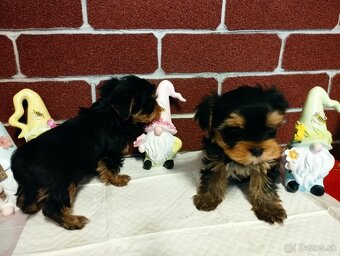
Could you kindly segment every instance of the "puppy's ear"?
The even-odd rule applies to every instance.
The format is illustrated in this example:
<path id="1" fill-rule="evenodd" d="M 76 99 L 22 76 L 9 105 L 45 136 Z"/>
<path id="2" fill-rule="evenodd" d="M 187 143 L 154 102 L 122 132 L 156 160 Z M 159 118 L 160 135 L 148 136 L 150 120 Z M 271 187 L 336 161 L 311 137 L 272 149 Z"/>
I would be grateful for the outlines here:
<path id="1" fill-rule="evenodd" d="M 119 79 L 115 78 L 111 78 L 111 79 L 105 82 L 99 89 L 100 97 L 104 99 L 109 99 L 109 97 L 113 94 L 111 93 L 115 90 L 119 83 Z"/>
<path id="2" fill-rule="evenodd" d="M 127 120 L 130 116 L 132 111 L 133 101 L 133 100 L 132 96 L 122 95 L 122 97 L 118 98 L 116 98 L 113 100 L 111 105 L 112 107 L 123 120 Z"/>
<path id="3" fill-rule="evenodd" d="M 288 102 L 285 98 L 281 91 L 280 91 L 274 86 L 273 86 L 266 91 L 267 96 L 270 100 L 270 103 L 273 109 L 278 110 L 283 113 L 287 110 L 289 106 Z"/>
<path id="4" fill-rule="evenodd" d="M 100 95 L 100 97 L 91 107 L 91 109 L 96 110 L 103 110 L 109 107 L 110 107 L 112 101 L 113 93 L 118 84 L 119 80 L 115 78 L 112 78 L 104 83 L 98 90 Z"/>
<path id="5" fill-rule="evenodd" d="M 92 109 L 103 110 L 108 108 L 112 108 L 123 120 L 127 120 L 131 114 L 133 102 L 133 98 L 131 94 L 125 85 L 122 81 L 116 78 L 112 78 L 107 81 L 99 88 L 100 98 L 93 104 Z"/>
<path id="6" fill-rule="evenodd" d="M 205 97 L 201 103 L 196 107 L 196 112 L 194 118 L 199 124 L 202 130 L 208 131 L 212 129 L 213 125 L 213 120 L 214 110 L 217 104 L 219 97 L 216 93 L 209 96 Z"/>

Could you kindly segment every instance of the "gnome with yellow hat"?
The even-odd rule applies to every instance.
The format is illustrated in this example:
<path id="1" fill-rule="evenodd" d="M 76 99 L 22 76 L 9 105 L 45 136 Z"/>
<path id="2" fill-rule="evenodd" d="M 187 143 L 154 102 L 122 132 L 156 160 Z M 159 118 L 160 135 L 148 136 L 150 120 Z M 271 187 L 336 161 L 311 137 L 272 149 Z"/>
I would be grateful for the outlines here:
<path id="1" fill-rule="evenodd" d="M 327 129 L 326 121 L 327 119 L 324 112 L 324 107 L 329 108 L 333 108 L 340 113 L 340 102 L 330 99 L 327 93 L 323 88 L 316 86 L 309 91 L 302 112 L 300 119 L 296 123 L 294 137 L 290 144 L 288 149 L 284 152 L 285 163 L 285 186 L 289 192 L 304 191 L 309 191 L 316 196 L 320 196 L 324 194 L 323 180 L 328 174 L 334 165 L 335 160 L 329 151 L 332 147 L 332 135 Z"/>
<path id="2" fill-rule="evenodd" d="M 39 95 L 34 91 L 30 89 L 26 88 L 20 91 L 14 95 L 13 100 L 15 111 L 9 119 L 8 122 L 11 126 L 20 128 L 22 130 L 18 137 L 19 138 L 25 138 L 26 142 L 30 141 L 30 140 L 35 138 L 44 132 L 56 126 L 55 122 L 51 117 L 43 101 Z M 20 121 L 21 117 L 25 114 L 25 110 L 23 106 L 23 101 L 27 101 L 27 123 L 23 123 Z"/>

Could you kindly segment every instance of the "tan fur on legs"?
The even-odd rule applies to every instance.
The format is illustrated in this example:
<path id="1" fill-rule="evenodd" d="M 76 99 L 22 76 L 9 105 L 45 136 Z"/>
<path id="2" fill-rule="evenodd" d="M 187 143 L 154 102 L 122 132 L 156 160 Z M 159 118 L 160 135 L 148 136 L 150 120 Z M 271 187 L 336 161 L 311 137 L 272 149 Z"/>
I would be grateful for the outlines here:
<path id="1" fill-rule="evenodd" d="M 266 163 L 263 163 L 260 170 L 255 170 L 251 172 L 250 181 L 250 185 L 249 189 L 250 193 L 250 200 L 252 205 L 252 209 L 255 213 L 259 220 L 263 220 L 271 224 L 276 223 L 274 222 L 282 223 L 287 216 L 285 211 L 281 204 L 281 201 L 276 191 L 269 182 L 267 175 L 267 171 L 269 167 Z"/>
<path id="2" fill-rule="evenodd" d="M 18 207 L 22 209 L 24 201 L 24 194 L 21 187 L 21 190 L 19 190 L 20 189 L 20 185 L 19 188 L 17 194 L 18 195 L 17 197 L 17 201 L 16 203 Z"/>
<path id="3" fill-rule="evenodd" d="M 96 170 L 98 171 L 100 180 L 107 185 L 111 184 L 117 186 L 126 186 L 131 179 L 131 177 L 127 175 L 122 175 L 114 174 L 109 170 L 108 169 L 104 161 L 102 160 L 100 160 L 97 165 L 97 169 Z"/>
<path id="4" fill-rule="evenodd" d="M 37 212 L 42 209 L 43 205 L 45 201 L 48 196 L 48 192 L 46 189 L 40 188 L 38 191 L 35 201 L 30 205 L 24 209 L 23 210 L 24 199 L 25 201 L 25 196 L 22 189 L 19 189 L 17 199 L 17 206 L 22 209 L 24 213 L 29 214 L 33 214 Z"/>
<path id="5" fill-rule="evenodd" d="M 82 229 L 88 222 L 89 221 L 86 217 L 78 215 L 71 215 L 71 208 L 63 208 L 61 213 L 61 217 L 62 223 L 60 223 L 62 227 L 63 227 L 70 230 L 78 229 Z"/>
<path id="6" fill-rule="evenodd" d="M 74 201 L 77 190 L 77 189 L 76 185 L 72 183 L 69 187 L 68 189 L 69 193 L 70 203 L 72 205 Z"/>
<path id="7" fill-rule="evenodd" d="M 44 203 L 48 196 L 48 191 L 45 189 L 40 188 L 38 191 L 37 197 L 36 198 L 36 202 L 31 205 L 25 209 L 25 213 L 31 213 L 29 214 L 35 213 L 42 209 Z"/>
<path id="8" fill-rule="evenodd" d="M 72 230 L 77 229 L 81 229 L 87 224 L 89 220 L 86 217 L 78 215 L 71 215 L 71 208 L 65 206 L 62 210 L 61 215 L 61 219 L 62 221 L 61 226 L 62 226 L 67 229 Z M 72 183 L 68 188 L 70 201 L 71 207 L 73 203 L 74 202 L 77 189 L 76 185 Z"/>
<path id="9" fill-rule="evenodd" d="M 225 166 L 223 162 L 215 162 L 215 167 L 210 170 L 205 172 L 210 172 L 208 175 L 207 180 L 203 179 L 204 174 L 201 178 L 201 183 L 198 189 L 198 194 L 193 197 L 194 203 L 197 209 L 206 211 L 210 211 L 215 209 L 223 200 L 225 196 L 227 183 L 226 179 L 226 175 Z"/>

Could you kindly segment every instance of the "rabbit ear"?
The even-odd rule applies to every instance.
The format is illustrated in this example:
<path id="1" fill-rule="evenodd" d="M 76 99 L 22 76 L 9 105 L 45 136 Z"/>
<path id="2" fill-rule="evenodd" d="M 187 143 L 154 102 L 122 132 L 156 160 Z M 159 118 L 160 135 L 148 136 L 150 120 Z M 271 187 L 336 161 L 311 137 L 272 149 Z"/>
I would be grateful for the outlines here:
<path id="1" fill-rule="evenodd" d="M 199 124 L 202 130 L 209 131 L 213 128 L 213 122 L 214 110 L 217 104 L 219 97 L 217 94 L 212 94 L 214 95 L 208 96 L 196 107 L 197 110 L 195 114 L 194 118 Z"/>

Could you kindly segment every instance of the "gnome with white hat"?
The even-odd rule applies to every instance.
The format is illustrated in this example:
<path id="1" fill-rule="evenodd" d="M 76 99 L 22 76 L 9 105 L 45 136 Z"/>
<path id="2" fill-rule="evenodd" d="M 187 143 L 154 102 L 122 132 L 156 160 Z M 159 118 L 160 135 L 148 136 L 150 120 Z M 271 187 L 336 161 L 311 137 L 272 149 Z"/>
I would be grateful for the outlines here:
<path id="1" fill-rule="evenodd" d="M 340 113 L 340 102 L 330 99 L 327 93 L 323 88 L 316 86 L 309 91 L 300 119 L 296 124 L 294 137 L 287 150 L 283 154 L 286 162 L 285 167 L 285 186 L 289 192 L 304 191 L 309 191 L 316 196 L 320 196 L 324 194 L 323 180 L 328 174 L 334 165 L 335 159 L 329 152 L 332 147 L 332 135 L 327 129 L 326 122 L 327 118 L 324 112 L 324 107 L 329 108 L 333 108 Z"/>
<path id="2" fill-rule="evenodd" d="M 186 101 L 180 93 L 176 92 L 172 83 L 167 80 L 163 80 L 158 86 L 156 92 L 157 98 L 157 102 L 163 110 L 160 119 L 155 121 L 146 127 L 145 130 L 146 134 L 140 135 L 134 143 L 134 146 L 138 148 L 141 153 L 145 153 L 143 168 L 148 170 L 153 166 L 163 166 L 168 169 L 173 168 L 174 164 L 173 160 L 182 146 L 182 142 L 178 137 L 174 136 L 177 132 L 176 126 L 172 123 L 171 118 L 170 104 L 169 97 L 176 98 L 183 102 Z"/>

